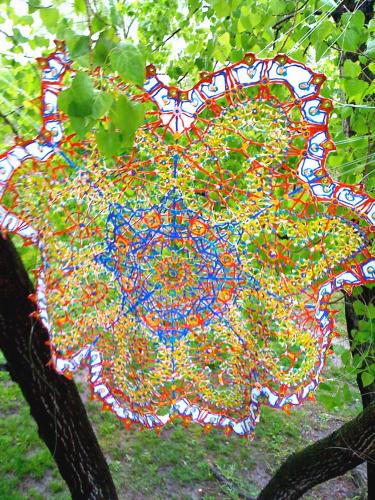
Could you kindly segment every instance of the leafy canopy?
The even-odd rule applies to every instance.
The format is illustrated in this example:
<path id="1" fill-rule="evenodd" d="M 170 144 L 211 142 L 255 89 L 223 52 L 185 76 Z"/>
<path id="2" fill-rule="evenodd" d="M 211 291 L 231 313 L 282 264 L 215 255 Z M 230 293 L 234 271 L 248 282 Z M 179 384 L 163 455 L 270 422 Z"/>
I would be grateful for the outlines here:
<path id="1" fill-rule="evenodd" d="M 132 93 L 142 86 L 146 63 L 154 63 L 161 72 L 169 75 L 172 83 L 187 89 L 197 80 L 200 71 L 213 69 L 237 60 L 250 51 L 268 58 L 284 51 L 294 58 L 304 61 L 312 68 L 329 76 L 322 93 L 335 101 L 335 111 L 331 119 L 331 134 L 337 145 L 337 151 L 329 156 L 328 165 L 333 176 L 347 183 L 362 182 L 369 193 L 375 188 L 374 164 L 375 160 L 372 138 L 374 112 L 375 22 L 372 15 L 370 2 L 357 3 L 352 11 L 334 0 L 259 0 L 250 3 L 246 0 L 115 0 L 57 0 L 52 3 L 39 0 L 17 2 L 1 1 L 0 34 L 1 57 L 0 86 L 2 125 L 0 129 L 0 140 L 3 150 L 12 142 L 16 133 L 26 138 L 35 136 L 39 127 L 38 100 L 40 75 L 33 58 L 51 52 L 53 39 L 65 40 L 77 72 L 59 99 L 59 105 L 68 117 L 69 128 L 82 138 L 91 128 L 96 128 L 96 140 L 103 156 L 109 157 L 131 146 L 136 129 L 143 123 L 144 107 L 106 88 L 105 82 L 98 88 L 89 75 L 97 66 L 101 66 L 105 75 L 117 75 L 129 85 Z M 358 370 L 365 386 L 371 384 L 375 378 L 374 348 L 366 350 L 363 357 L 352 357 L 346 346 L 337 345 L 333 347 L 351 378 Z M 375 306 L 366 307 L 360 299 L 361 290 L 357 289 L 359 299 L 354 302 L 355 311 L 362 317 L 355 339 L 356 345 L 375 345 Z M 351 399 L 351 393 L 348 384 L 340 387 L 328 380 L 320 389 L 320 399 L 328 406 L 335 406 Z"/>

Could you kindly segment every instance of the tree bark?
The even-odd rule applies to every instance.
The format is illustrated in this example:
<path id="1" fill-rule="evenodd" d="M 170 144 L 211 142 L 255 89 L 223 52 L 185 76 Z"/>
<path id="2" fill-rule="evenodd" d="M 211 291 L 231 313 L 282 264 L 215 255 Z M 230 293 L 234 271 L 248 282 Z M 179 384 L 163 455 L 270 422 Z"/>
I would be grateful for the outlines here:
<path id="1" fill-rule="evenodd" d="M 48 333 L 37 320 L 29 316 L 36 310 L 28 297 L 33 291 L 31 283 L 20 259 L 11 241 L 0 238 L 0 347 L 4 354 L 11 378 L 19 385 L 30 407 L 30 411 L 37 424 L 39 436 L 45 442 L 70 490 L 73 499 L 118 499 L 115 487 L 107 464 L 88 418 L 86 411 L 74 382 L 56 373 L 49 365 L 51 354 L 48 345 Z"/>
<path id="2" fill-rule="evenodd" d="M 292 500 L 300 498 L 304 493 L 318 484 L 343 474 L 366 461 L 375 463 L 375 402 L 372 402 L 366 409 L 355 418 L 325 438 L 315 442 L 301 451 L 292 455 L 285 461 L 259 495 L 257 500 Z"/>
<path id="3" fill-rule="evenodd" d="M 359 330 L 359 320 L 367 318 L 362 318 L 357 315 L 354 308 L 354 301 L 357 299 L 366 305 L 373 303 L 375 299 L 375 289 L 363 286 L 361 294 L 356 298 L 345 293 L 345 314 L 349 341 L 352 356 L 358 355 L 366 357 L 358 369 L 366 369 L 368 365 L 375 363 L 374 347 L 366 343 L 356 344 L 354 330 Z M 360 392 L 363 408 L 365 408 L 375 401 L 375 382 L 365 387 L 363 384 L 360 371 L 358 371 L 356 377 L 357 384 Z M 367 461 L 367 484 L 368 498 L 375 498 L 375 461 Z"/>
<path id="4" fill-rule="evenodd" d="M 368 344 L 356 345 L 354 330 L 358 330 L 358 326 L 359 320 L 367 318 L 362 318 L 357 315 L 354 308 L 354 301 L 358 299 L 367 306 L 375 301 L 375 289 L 364 286 L 361 293 L 357 298 L 345 293 L 345 313 L 348 337 L 352 356 L 358 355 L 361 356 L 366 352 L 366 359 L 358 369 L 366 369 L 366 365 L 369 365 L 375 362 L 374 348 Z M 362 1 L 359 6 L 355 0 L 346 0 L 333 12 L 333 17 L 336 23 L 339 23 L 341 16 L 344 12 L 352 12 L 358 9 L 362 11 L 365 17 L 365 23 L 368 24 L 373 16 L 373 0 Z M 340 59 L 340 74 L 342 79 L 345 59 L 349 59 L 354 62 L 359 61 L 362 70 L 359 76 L 360 79 L 372 81 L 373 75 L 371 72 L 359 59 L 357 52 L 341 52 L 342 56 Z M 356 378 L 361 397 L 363 408 L 365 408 L 375 400 L 375 382 L 364 388 L 360 372 L 357 372 Z M 367 478 L 368 498 L 375 498 L 375 463 L 371 461 L 367 461 Z M 346 136 L 350 138 L 353 134 L 351 127 L 349 117 L 343 120 L 343 129 Z M 369 139 L 369 156 L 373 148 L 373 143 Z M 368 174 L 365 164 L 364 175 Z M 362 46 L 360 50 L 365 51 L 366 47 Z M 370 125 L 368 132 L 371 135 Z"/>

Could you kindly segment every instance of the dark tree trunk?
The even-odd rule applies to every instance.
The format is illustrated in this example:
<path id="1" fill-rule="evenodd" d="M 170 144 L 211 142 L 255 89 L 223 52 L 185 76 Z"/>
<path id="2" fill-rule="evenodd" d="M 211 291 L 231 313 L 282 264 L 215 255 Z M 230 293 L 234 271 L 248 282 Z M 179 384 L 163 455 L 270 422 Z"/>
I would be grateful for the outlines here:
<path id="1" fill-rule="evenodd" d="M 375 301 L 375 288 L 362 287 L 362 293 L 356 298 L 345 293 L 345 313 L 348 335 L 352 356 L 358 355 L 366 358 L 357 369 L 365 369 L 370 365 L 375 363 L 374 347 L 366 343 L 358 344 L 355 339 L 354 330 L 359 330 L 359 321 L 366 318 L 359 317 L 356 313 L 354 307 L 354 301 L 359 300 L 367 306 Z M 375 382 L 365 387 L 364 388 L 360 372 L 357 372 L 356 378 L 358 387 L 360 391 L 363 408 L 365 408 L 375 401 Z M 367 461 L 367 486 L 369 499 L 375 498 L 375 461 Z"/>
<path id="2" fill-rule="evenodd" d="M 347 330 L 352 356 L 358 355 L 361 356 L 366 352 L 366 359 L 361 366 L 357 367 L 360 370 L 375 362 L 374 347 L 367 344 L 358 345 L 355 340 L 354 330 L 358 330 L 358 322 L 362 319 L 367 319 L 358 316 L 355 311 L 353 304 L 355 300 L 359 300 L 367 306 L 375 301 L 375 289 L 364 286 L 360 295 L 357 298 L 347 294 L 345 296 L 345 314 L 347 326 Z M 374 2 L 371 0 L 362 1 L 359 6 L 354 0 L 346 0 L 334 11 L 333 16 L 336 23 L 339 23 L 341 16 L 344 12 L 354 12 L 357 8 L 362 11 L 365 17 L 365 23 L 368 24 L 372 18 Z M 340 74 L 343 79 L 343 68 L 345 60 L 349 59 L 355 62 L 359 61 L 361 67 L 360 79 L 372 81 L 373 75 L 366 65 L 359 60 L 358 52 L 348 52 L 341 52 L 340 65 Z M 375 382 L 364 388 L 360 372 L 356 377 L 364 409 L 375 400 Z M 367 461 L 367 475 L 368 499 L 375 498 L 375 463 L 371 461 Z M 353 135 L 349 118 L 343 119 L 343 129 L 346 136 L 349 137 Z M 373 144 L 370 139 L 368 153 L 370 155 L 373 149 Z M 370 173 L 367 171 L 368 163 L 366 163 L 364 169 L 364 177 Z M 366 47 L 362 46 L 359 51 L 365 51 Z M 370 124 L 368 132 L 371 136 Z"/>
<path id="3" fill-rule="evenodd" d="M 310 489 L 319 484 L 343 474 L 361 464 L 367 461 L 368 477 L 368 499 L 375 499 L 375 383 L 364 388 L 360 374 L 357 374 L 357 382 L 361 395 L 364 411 L 354 419 L 327 437 L 316 442 L 297 453 L 291 455 L 281 466 L 258 496 L 258 500 L 291 500 L 299 498 Z M 358 347 L 353 337 L 353 330 L 358 330 L 358 322 L 361 318 L 355 313 L 353 303 L 357 298 L 367 305 L 374 302 L 375 294 L 375 289 L 368 287 L 362 287 L 363 291 L 359 297 L 345 296 L 345 310 L 348 334 L 352 355 L 363 353 L 367 346 Z M 359 5 L 355 0 L 344 0 L 332 14 L 334 21 L 339 24 L 342 13 L 351 12 L 358 8 L 364 13 L 366 25 L 373 16 L 373 0 L 366 0 Z M 342 75 L 343 64 L 346 58 L 357 61 L 359 53 L 353 52 L 342 53 L 340 70 Z M 349 138 L 352 134 L 349 119 L 344 119 L 343 124 L 343 130 Z M 368 75 L 369 69 L 361 64 L 363 77 L 371 80 L 372 74 Z M 367 361 L 374 362 L 374 359 L 367 357 Z M 375 352 L 372 345 L 371 350 L 366 352 Z M 369 155 L 372 150 L 369 146 Z"/>
<path id="4" fill-rule="evenodd" d="M 318 484 L 343 474 L 362 463 L 366 461 L 375 461 L 375 402 L 372 402 L 366 409 L 355 418 L 325 438 L 318 441 L 299 452 L 291 455 L 282 465 L 259 495 L 257 500 L 292 500 L 300 498 L 304 493 Z"/>
<path id="5" fill-rule="evenodd" d="M 45 442 L 58 466 L 60 472 L 68 486 L 74 499 L 117 499 L 115 487 L 107 464 L 97 440 L 74 382 L 56 373 L 48 364 L 50 360 L 50 350 L 47 344 L 48 334 L 38 321 L 29 317 L 35 309 L 28 297 L 33 290 L 27 274 L 11 241 L 0 238 L 0 347 L 4 354 L 11 378 L 19 385 L 30 407 L 30 411 L 37 424 L 40 437 Z"/>

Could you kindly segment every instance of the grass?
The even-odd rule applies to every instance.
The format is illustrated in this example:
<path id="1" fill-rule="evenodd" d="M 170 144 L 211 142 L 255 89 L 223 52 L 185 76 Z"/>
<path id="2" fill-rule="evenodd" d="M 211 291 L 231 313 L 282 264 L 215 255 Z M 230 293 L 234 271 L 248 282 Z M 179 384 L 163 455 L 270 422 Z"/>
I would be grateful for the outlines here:
<path id="1" fill-rule="evenodd" d="M 206 434 L 200 426 L 192 425 L 186 429 L 178 422 L 163 430 L 159 437 L 155 431 L 126 431 L 121 423 L 109 412 L 100 412 L 100 404 L 89 400 L 86 404 L 88 412 L 109 465 L 121 498 L 184 499 L 200 498 L 205 500 L 221 498 L 236 499 L 240 491 L 254 496 L 275 469 L 288 454 L 304 446 L 324 433 L 328 432 L 342 411 L 328 413 L 318 403 L 308 403 L 292 411 L 291 415 L 268 408 L 263 408 L 261 420 L 257 428 L 255 440 L 251 442 L 234 436 L 228 436 L 216 430 Z M 35 423 L 17 385 L 10 381 L 7 372 L 0 372 L 0 500 L 35 499 L 70 499 L 68 491 L 48 450 L 38 437 Z M 357 411 L 357 403 L 353 402 L 346 410 L 345 419 L 351 418 Z M 228 484 L 218 481 L 212 469 L 212 465 L 228 480 Z M 84 384 L 78 383 L 84 399 Z"/>
<path id="2" fill-rule="evenodd" d="M 67 498 L 65 484 L 59 475 L 58 471 L 48 450 L 38 437 L 36 426 L 29 413 L 29 409 L 18 386 L 9 380 L 9 375 L 5 372 L 0 372 L 0 500 L 10 499 L 15 500 L 28 498 L 33 499 L 39 499 L 50 498 L 50 493 L 54 494 L 53 498 Z M 62 492 L 66 495 L 61 496 Z"/>

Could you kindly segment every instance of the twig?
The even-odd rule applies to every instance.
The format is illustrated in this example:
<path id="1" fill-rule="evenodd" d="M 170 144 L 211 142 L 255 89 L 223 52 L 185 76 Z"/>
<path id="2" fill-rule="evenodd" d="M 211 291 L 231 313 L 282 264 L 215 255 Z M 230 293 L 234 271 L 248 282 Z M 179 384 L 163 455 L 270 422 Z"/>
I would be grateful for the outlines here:
<path id="1" fill-rule="evenodd" d="M 152 50 L 152 54 L 153 53 L 159 49 L 161 47 L 174 36 L 181 31 L 181 29 L 183 28 L 179 27 L 170 35 Z"/>
<path id="2" fill-rule="evenodd" d="M 19 135 L 19 132 L 17 128 L 11 120 L 5 115 L 0 111 L 0 116 L 4 121 L 11 129 L 12 131 L 15 135 Z"/>
<path id="3" fill-rule="evenodd" d="M 291 29 L 294 27 L 296 19 L 297 12 L 301 11 L 307 4 L 309 0 L 305 0 L 305 1 L 300 7 L 295 9 L 294 12 L 289 13 L 287 14 L 275 23 L 272 27 L 275 31 L 274 41 L 273 46 L 273 50 L 275 50 L 275 45 L 277 41 L 282 24 L 292 18 L 293 18 L 293 24 Z M 279 51 L 280 53 L 285 43 L 289 37 L 287 34 L 287 38 L 283 44 L 283 45 Z M 298 4 L 298 0 L 296 3 L 296 8 Z"/>
<path id="4" fill-rule="evenodd" d="M 89 2 L 89 0 L 85 0 L 86 11 L 87 19 L 87 23 L 89 31 L 89 54 L 90 66 L 94 65 L 93 64 L 92 40 L 92 23 L 91 16 L 93 13 L 93 11 Z"/>
<path id="5" fill-rule="evenodd" d="M 24 105 L 21 105 L 16 108 L 10 111 L 3 116 L 3 118 L 5 118 L 14 113 L 17 113 L 24 108 Z"/>
<path id="6" fill-rule="evenodd" d="M 161 47 L 168 41 L 182 30 L 182 26 L 181 26 L 175 30 L 175 31 L 159 44 L 150 52 L 153 53 L 159 49 Z M 191 16 L 192 16 L 198 11 L 200 7 L 198 7 L 192 12 Z"/>
<path id="7" fill-rule="evenodd" d="M 11 39 L 16 46 L 18 43 L 16 39 L 13 34 L 9 34 L 2 29 L 0 29 L 0 33 L 1 33 L 5 36 Z"/>
<path id="8" fill-rule="evenodd" d="M 130 30 L 132 26 L 135 21 L 136 18 L 134 16 L 130 21 L 125 32 L 125 38 L 128 38 L 130 31 Z"/>
<path id="9" fill-rule="evenodd" d="M 327 305 L 332 305 L 337 303 L 343 300 L 344 298 L 345 297 L 341 296 L 340 297 L 332 301 L 326 302 L 324 303 Z"/>
<path id="10" fill-rule="evenodd" d="M 288 34 L 284 40 L 280 48 L 279 47 L 279 52 L 282 52 L 289 38 L 291 32 L 293 31 L 296 21 L 297 14 L 298 10 L 298 6 L 299 0 L 296 0 L 294 13 L 293 15 L 293 19 L 291 28 Z"/>
<path id="11" fill-rule="evenodd" d="M 347 50 L 346 53 L 360 55 L 367 58 L 370 62 L 375 62 L 375 59 L 372 58 L 362 51 L 357 51 Z M 329 48 L 331 48 L 341 53 L 342 51 L 342 49 L 334 44 Z M 324 41 L 327 45 L 328 45 L 328 42 Z"/>
<path id="12" fill-rule="evenodd" d="M 180 84 L 186 77 L 189 73 L 188 71 L 178 79 L 177 84 Z"/>
<path id="13" fill-rule="evenodd" d="M 37 7 L 37 9 L 48 9 L 53 7 L 53 4 L 52 4 L 48 6 L 43 6 L 39 4 Z M 27 2 L 28 6 L 30 6 L 30 2 L 29 1 Z"/>
<path id="14" fill-rule="evenodd" d="M 294 14 L 293 12 L 286 15 L 275 23 L 272 27 L 274 29 L 276 29 L 286 21 L 294 16 Z"/>

